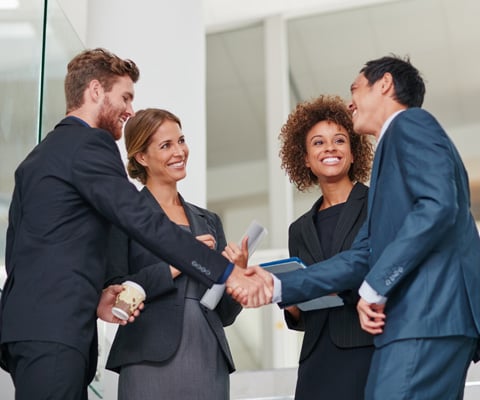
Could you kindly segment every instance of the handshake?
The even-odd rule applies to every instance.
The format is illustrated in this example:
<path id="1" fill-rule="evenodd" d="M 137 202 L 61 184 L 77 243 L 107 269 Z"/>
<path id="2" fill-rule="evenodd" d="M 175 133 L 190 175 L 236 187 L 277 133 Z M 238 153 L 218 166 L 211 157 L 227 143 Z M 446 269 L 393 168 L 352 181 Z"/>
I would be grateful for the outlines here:
<path id="1" fill-rule="evenodd" d="M 272 302 L 274 286 L 274 282 L 273 275 L 259 266 L 251 266 L 245 269 L 235 266 L 232 272 L 226 282 L 226 290 L 229 295 L 243 306 L 247 308 L 253 308 L 268 304 Z"/>

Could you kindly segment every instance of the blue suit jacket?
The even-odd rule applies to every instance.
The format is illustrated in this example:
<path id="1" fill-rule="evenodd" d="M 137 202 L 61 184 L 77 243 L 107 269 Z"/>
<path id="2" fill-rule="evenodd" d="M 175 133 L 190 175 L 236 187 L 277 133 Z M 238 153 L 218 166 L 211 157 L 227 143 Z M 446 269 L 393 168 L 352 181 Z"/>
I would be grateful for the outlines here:
<path id="1" fill-rule="evenodd" d="M 187 276 L 182 275 L 173 280 L 168 263 L 158 257 L 136 242 L 130 239 L 117 228 L 113 228 L 110 236 L 108 253 L 107 284 L 120 283 L 126 280 L 132 280 L 140 284 L 145 290 L 147 295 L 145 309 L 135 323 L 119 327 L 110 351 L 106 368 L 118 372 L 122 366 L 146 361 L 160 362 L 170 359 L 175 353 L 179 346 L 183 330 L 185 295 L 187 284 Z M 225 293 L 222 299 L 213 311 L 201 306 L 205 317 L 227 361 L 230 372 L 234 372 L 234 364 L 223 327 L 232 324 L 243 307 Z M 215 237 L 218 251 L 223 250 L 227 244 L 220 218 L 214 213 L 186 202 L 181 198 L 189 222 L 192 235 L 210 234 Z M 148 189 L 144 188 L 141 193 L 148 201 L 153 212 L 159 211 L 159 205 Z M 177 252 L 186 251 L 182 246 L 177 246 Z"/>
<path id="2" fill-rule="evenodd" d="M 367 220 L 359 232 L 351 249 L 304 270 L 278 275 L 282 282 L 282 299 L 284 305 L 293 304 L 322 295 L 358 286 L 365 279 L 379 294 L 388 297 L 385 313 L 387 317 L 384 333 L 375 337 L 375 344 L 379 346 L 399 339 L 425 337 L 441 337 L 455 335 L 478 337 L 480 330 L 480 237 L 470 210 L 469 190 L 467 174 L 459 155 L 453 144 L 437 121 L 426 111 L 413 107 L 401 113 L 393 119 L 377 148 L 371 179 Z"/>

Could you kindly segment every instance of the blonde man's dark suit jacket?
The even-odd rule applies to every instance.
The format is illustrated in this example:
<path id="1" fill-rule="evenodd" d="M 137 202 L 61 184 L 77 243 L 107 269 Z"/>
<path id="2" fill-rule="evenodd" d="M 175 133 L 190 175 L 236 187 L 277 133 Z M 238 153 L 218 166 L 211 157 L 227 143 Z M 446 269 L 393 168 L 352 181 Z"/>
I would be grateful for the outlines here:
<path id="1" fill-rule="evenodd" d="M 300 321 L 296 322 L 291 318 L 289 313 L 285 312 L 286 321 L 289 328 L 297 330 L 305 331 L 300 358 L 300 362 L 309 356 L 318 340 L 324 326 L 328 319 L 328 326 L 330 337 L 334 344 L 342 348 L 349 348 L 373 345 L 373 337 L 361 329 L 356 308 L 359 296 L 356 289 L 340 293 L 346 306 L 331 309 L 311 311 L 302 314 Z M 332 242 L 332 254 L 348 249 L 351 245 L 367 214 L 367 205 L 368 187 L 358 182 L 353 188 L 339 218 Z M 290 255 L 299 257 L 307 266 L 325 259 L 315 226 L 314 217 L 317 213 L 323 198 L 322 196 L 310 210 L 291 224 L 289 231 L 289 247 Z"/>
<path id="2" fill-rule="evenodd" d="M 10 207 L 6 247 L 6 269 L 8 277 L 2 293 L 0 313 L 0 332 L 2 344 L 21 341 L 40 341 L 60 343 L 75 348 L 83 354 L 89 365 L 89 379 L 93 378 L 97 362 L 96 325 L 96 309 L 105 279 L 106 265 L 105 260 L 106 240 L 111 223 L 119 226 L 140 242 L 173 265 L 207 285 L 211 285 L 222 277 L 229 261 L 205 246 L 170 221 L 163 212 L 153 213 L 147 201 L 128 180 L 117 146 L 111 134 L 104 130 L 89 127 L 79 119 L 67 117 L 58 124 L 18 167 L 15 173 L 15 188 Z"/>
<path id="3" fill-rule="evenodd" d="M 112 346 L 107 363 L 106 368 L 119 372 L 121 366 L 145 361 L 160 362 L 171 358 L 175 353 L 180 343 L 183 327 L 183 315 L 187 280 L 185 276 L 180 276 L 173 280 L 168 264 L 115 228 L 110 237 L 108 268 L 109 284 L 122 282 L 127 279 L 137 282 L 145 289 L 147 296 L 145 308 L 140 317 L 132 324 L 119 328 Z M 225 356 L 230 373 L 234 371 L 234 365 L 223 327 L 232 324 L 242 307 L 229 296 L 225 294 L 216 309 L 212 311 L 202 306 L 205 317 L 210 325 Z M 226 243 L 223 228 L 219 217 L 214 213 L 181 200 L 187 215 L 193 236 L 209 233 L 215 237 L 218 251 L 224 250 Z M 144 188 L 141 193 L 148 201 L 154 213 L 160 207 L 148 189 Z M 185 250 L 178 248 L 180 252 Z"/>

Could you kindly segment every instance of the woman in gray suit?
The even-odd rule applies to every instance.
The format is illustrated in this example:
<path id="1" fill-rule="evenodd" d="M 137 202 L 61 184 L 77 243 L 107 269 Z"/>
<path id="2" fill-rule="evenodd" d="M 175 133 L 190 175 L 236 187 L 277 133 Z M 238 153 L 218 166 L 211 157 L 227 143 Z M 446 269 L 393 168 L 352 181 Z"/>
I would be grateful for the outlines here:
<path id="1" fill-rule="evenodd" d="M 281 132 L 282 147 L 280 153 L 283 167 L 287 172 L 291 180 L 301 192 L 318 185 L 322 194 L 311 209 L 291 224 L 289 231 L 289 251 L 291 256 L 298 256 L 307 266 L 316 263 L 350 247 L 367 214 L 367 187 L 361 183 L 368 179 L 373 155 L 372 145 L 366 137 L 354 134 L 350 113 L 341 98 L 332 96 L 322 96 L 312 101 L 299 104 L 289 117 Z M 339 294 L 345 305 L 336 307 L 303 311 L 294 305 L 285 309 L 285 318 L 289 328 L 305 332 L 300 357 L 295 400 L 360 400 L 364 398 L 363 393 L 373 349 L 373 337 L 361 330 L 356 309 L 358 299 L 357 288 Z"/>
<path id="2" fill-rule="evenodd" d="M 190 278 L 117 230 L 112 230 L 110 237 L 107 285 L 132 279 L 144 288 L 147 296 L 142 314 L 134 324 L 120 328 L 116 334 L 105 368 L 119 372 L 118 396 L 120 400 L 176 399 L 192 399 L 205 400 L 229 398 L 229 374 L 235 369 L 223 327 L 233 323 L 242 307 L 226 294 L 213 312 L 200 305 L 199 301 L 208 287 Z M 248 255 L 245 241 L 241 249 L 233 243 L 227 246 L 221 221 L 216 214 L 185 201 L 177 190 L 177 182 L 185 177 L 189 150 L 182 132 L 180 120 L 170 112 L 158 109 L 146 109 L 138 112 L 125 125 L 125 140 L 128 156 L 128 172 L 131 178 L 137 179 L 146 186 L 141 191 L 151 204 L 152 213 L 163 212 L 174 222 L 190 232 L 206 245 L 223 252 L 231 260 L 246 266 Z"/>

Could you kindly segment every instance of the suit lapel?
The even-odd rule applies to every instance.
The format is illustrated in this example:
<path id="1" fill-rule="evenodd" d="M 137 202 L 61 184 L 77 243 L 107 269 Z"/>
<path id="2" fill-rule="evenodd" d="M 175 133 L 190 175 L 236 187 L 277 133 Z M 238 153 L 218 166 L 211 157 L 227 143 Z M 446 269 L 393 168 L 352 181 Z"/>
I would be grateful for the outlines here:
<path id="1" fill-rule="evenodd" d="M 211 233 L 211 231 L 208 226 L 205 216 L 199 209 L 184 201 L 184 200 L 180 195 L 180 199 L 184 207 L 190 226 L 191 233 L 195 236 L 202 235 L 202 234 Z"/>
<path id="2" fill-rule="evenodd" d="M 345 207 L 341 213 L 334 232 L 332 244 L 332 255 L 342 251 L 344 242 L 347 237 L 349 232 L 352 230 L 356 223 L 362 210 L 367 189 L 365 186 L 357 183 L 353 188 L 345 205 Z"/>
<path id="3" fill-rule="evenodd" d="M 314 218 L 323 199 L 323 195 L 313 206 L 307 214 L 302 218 L 301 225 L 301 231 L 303 242 L 306 248 L 309 252 L 314 260 L 319 260 L 324 259 L 324 255 L 320 243 L 314 222 Z"/>
<path id="4" fill-rule="evenodd" d="M 383 146 L 386 138 L 384 137 L 380 141 L 375 152 L 375 155 L 372 170 L 370 182 L 370 186 L 368 198 L 368 215 L 370 215 L 372 205 L 375 194 L 376 185 L 377 181 L 383 153 Z M 388 132 L 388 128 L 384 135 L 385 136 Z"/>
<path id="5" fill-rule="evenodd" d="M 185 210 L 189 223 L 189 227 L 192 234 L 196 236 L 210 232 L 205 216 L 200 210 L 185 201 L 179 193 L 180 200 Z M 153 210 L 158 211 L 159 209 L 163 212 L 161 207 L 156 200 L 147 187 L 144 187 L 141 192 L 148 199 L 151 206 Z"/>

